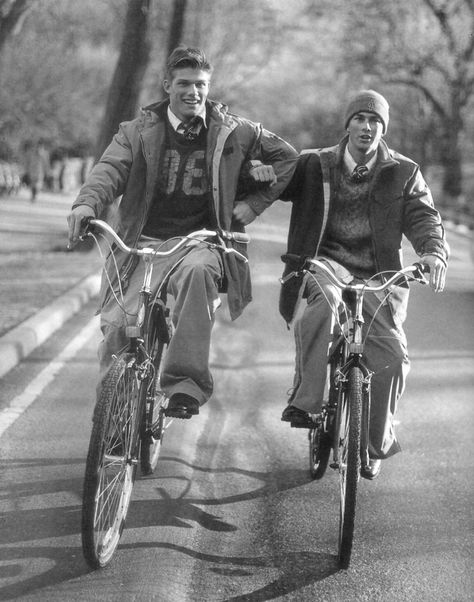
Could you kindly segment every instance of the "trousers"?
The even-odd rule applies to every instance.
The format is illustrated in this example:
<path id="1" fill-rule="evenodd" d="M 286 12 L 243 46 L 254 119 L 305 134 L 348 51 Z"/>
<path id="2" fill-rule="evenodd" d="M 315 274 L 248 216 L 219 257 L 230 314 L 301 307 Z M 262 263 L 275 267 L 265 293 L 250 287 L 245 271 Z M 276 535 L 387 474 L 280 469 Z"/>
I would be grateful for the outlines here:
<path id="1" fill-rule="evenodd" d="M 167 289 L 173 300 L 171 315 L 173 327 L 173 335 L 166 354 L 160 378 L 161 387 L 167 397 L 177 393 L 185 393 L 195 398 L 202 405 L 209 399 L 213 391 L 213 381 L 209 366 L 211 334 L 215 319 L 215 312 L 220 304 L 219 285 L 223 277 L 223 266 L 219 252 L 204 245 L 197 245 L 178 252 L 171 256 L 154 260 L 151 289 L 154 294 L 163 279 L 178 259 L 182 259 L 177 268 L 173 270 L 169 279 Z M 139 292 L 142 285 L 145 267 L 141 260 L 131 275 L 127 288 L 119 305 L 114 297 L 110 297 L 101 310 L 101 328 L 103 336 L 98 352 L 100 364 L 99 380 L 97 388 L 97 396 L 101 393 L 103 381 L 113 361 L 112 356 L 127 346 L 128 339 L 125 335 L 125 327 L 129 324 L 133 324 L 137 315 Z"/>
<path id="2" fill-rule="evenodd" d="M 395 325 L 388 304 L 384 303 L 380 306 L 381 300 L 376 293 L 365 293 L 364 306 L 364 337 L 370 324 L 369 334 L 365 340 L 363 362 L 373 374 L 371 381 L 371 409 L 369 431 L 369 457 L 376 459 L 383 459 L 401 451 L 394 429 L 394 418 L 400 398 L 403 393 L 410 365 L 408 357 L 406 336 L 402 328 Z M 290 404 L 309 413 L 320 413 L 324 399 L 326 383 L 328 352 L 328 345 L 334 325 L 342 305 L 341 291 L 331 283 L 322 270 L 315 268 L 315 280 L 308 277 L 305 293 L 307 297 L 307 303 L 301 316 L 296 319 L 294 331 L 296 350 L 295 374 Z"/>

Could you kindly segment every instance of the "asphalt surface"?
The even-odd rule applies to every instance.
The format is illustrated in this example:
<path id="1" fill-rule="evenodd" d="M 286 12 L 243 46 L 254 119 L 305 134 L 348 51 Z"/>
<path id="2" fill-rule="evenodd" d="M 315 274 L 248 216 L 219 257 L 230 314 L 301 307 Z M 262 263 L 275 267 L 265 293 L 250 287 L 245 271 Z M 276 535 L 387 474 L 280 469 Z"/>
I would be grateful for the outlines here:
<path id="1" fill-rule="evenodd" d="M 335 553 L 337 504 L 334 474 L 330 473 L 318 484 L 308 479 L 306 437 L 278 420 L 291 379 L 293 360 L 292 339 L 277 314 L 279 250 L 284 244 L 284 219 L 279 230 L 264 214 L 260 232 L 252 230 L 254 300 L 237 325 L 222 318 L 215 327 L 212 359 L 216 387 L 214 397 L 197 418 L 169 429 L 160 468 L 152 478 L 137 480 L 129 522 L 113 564 L 104 572 L 91 572 L 84 566 L 80 546 L 80 507 L 82 478 L 94 396 L 97 339 L 90 327 L 94 298 L 1 380 L 3 401 L 13 397 L 12 412 L 29 407 L 3 434 L 1 466 L 4 493 L 1 507 L 0 598 L 15 600 L 101 601 L 160 600 L 171 602 L 297 600 L 400 602 L 472 599 L 472 540 L 469 529 L 472 513 L 472 452 L 472 296 L 474 277 L 468 259 L 469 239 L 454 241 L 448 291 L 435 299 L 428 288 L 417 287 L 407 325 L 413 366 L 409 390 L 399 416 L 404 453 L 386 464 L 380 480 L 360 483 L 357 538 L 351 571 L 338 571 Z M 47 237 L 36 240 L 35 247 L 63 246 L 64 217 L 44 218 L 47 202 L 59 214 L 68 210 L 58 198 L 43 203 L 43 211 L 24 205 L 29 226 L 42 216 L 48 224 Z M 72 289 L 78 286 L 77 265 L 91 267 L 86 254 L 70 255 Z M 31 282 L 37 289 L 48 274 L 44 274 Z"/>

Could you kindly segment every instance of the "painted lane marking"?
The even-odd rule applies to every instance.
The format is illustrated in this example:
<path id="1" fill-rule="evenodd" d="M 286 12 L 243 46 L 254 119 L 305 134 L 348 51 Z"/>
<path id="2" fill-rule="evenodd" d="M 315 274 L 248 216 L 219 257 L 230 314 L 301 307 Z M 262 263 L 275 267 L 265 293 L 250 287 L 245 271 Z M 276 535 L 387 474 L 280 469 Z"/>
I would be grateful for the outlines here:
<path id="1" fill-rule="evenodd" d="M 99 329 L 99 316 L 95 316 L 68 344 L 29 384 L 24 391 L 15 397 L 11 402 L 9 407 L 0 412 L 0 437 L 23 413 L 39 396 L 43 391 L 53 380 L 67 362 L 71 360 L 76 354 L 89 340 Z"/>

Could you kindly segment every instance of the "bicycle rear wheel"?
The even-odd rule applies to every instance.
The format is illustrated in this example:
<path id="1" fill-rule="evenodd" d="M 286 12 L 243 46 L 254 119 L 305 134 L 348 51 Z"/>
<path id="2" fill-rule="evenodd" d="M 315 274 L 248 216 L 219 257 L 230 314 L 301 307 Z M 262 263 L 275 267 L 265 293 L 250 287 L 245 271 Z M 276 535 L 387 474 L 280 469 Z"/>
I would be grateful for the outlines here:
<path id="1" fill-rule="evenodd" d="M 308 434 L 309 440 L 309 452 L 310 474 L 313 479 L 318 480 L 324 476 L 328 464 L 331 448 L 331 438 L 326 429 L 325 420 L 322 418 L 317 424 L 316 428 L 310 430 Z"/>
<path id="2" fill-rule="evenodd" d="M 150 306 L 145 331 L 146 343 L 149 355 L 153 360 L 153 375 L 148 381 L 146 402 L 141 431 L 141 448 L 140 455 L 142 475 L 149 475 L 154 472 L 159 458 L 165 430 L 172 420 L 164 416 L 164 410 L 167 405 L 168 400 L 160 386 L 160 380 L 167 351 L 172 335 L 173 328 L 169 316 L 169 310 L 166 305 L 166 282 L 162 282 L 161 287 Z"/>
<path id="3" fill-rule="evenodd" d="M 165 418 L 163 410 L 167 402 L 166 397 L 160 388 L 160 374 L 166 352 L 167 345 L 159 342 L 154 363 L 156 372 L 154 377 L 150 383 L 147 396 L 144 420 L 142 424 L 140 456 L 142 475 L 149 475 L 154 473 L 159 457 L 166 427 L 170 423 L 170 419 Z"/>
<path id="4" fill-rule="evenodd" d="M 338 407 L 338 417 L 337 421 L 338 431 L 337 436 L 340 494 L 339 547 L 339 558 L 340 566 L 345 569 L 349 567 L 352 549 L 355 520 L 357 488 L 360 472 L 360 443 L 363 375 L 361 369 L 355 366 L 349 370 L 348 379 L 341 391 Z"/>
<path id="5" fill-rule="evenodd" d="M 102 393 L 95 408 L 84 481 L 82 515 L 82 543 L 84 556 L 88 564 L 93 568 L 101 568 L 109 563 L 118 545 L 124 526 L 131 499 L 133 484 L 135 479 L 139 444 L 139 425 L 141 388 L 136 366 L 135 355 L 125 352 L 115 360 L 103 384 Z"/>

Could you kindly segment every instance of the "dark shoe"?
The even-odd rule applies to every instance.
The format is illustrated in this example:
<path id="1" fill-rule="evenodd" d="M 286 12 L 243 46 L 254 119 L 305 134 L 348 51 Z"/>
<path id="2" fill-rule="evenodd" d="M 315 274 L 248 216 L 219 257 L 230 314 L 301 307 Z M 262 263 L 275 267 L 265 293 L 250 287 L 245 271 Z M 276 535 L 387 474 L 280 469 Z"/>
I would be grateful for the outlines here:
<path id="1" fill-rule="evenodd" d="M 191 416 L 199 414 L 199 402 L 191 396 L 184 393 L 177 393 L 172 395 L 169 401 L 168 406 L 164 412 L 166 416 L 185 419 L 191 418 Z"/>
<path id="2" fill-rule="evenodd" d="M 281 421 L 290 422 L 292 427 L 297 428 L 307 428 L 312 429 L 316 426 L 316 421 L 312 417 L 312 415 L 292 405 L 288 405 L 284 410 L 281 417 Z"/>
<path id="3" fill-rule="evenodd" d="M 373 480 L 379 476 L 381 468 L 381 459 L 369 459 L 369 465 L 361 466 L 361 476 L 366 479 Z"/>

